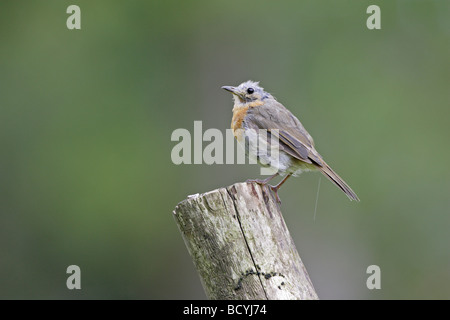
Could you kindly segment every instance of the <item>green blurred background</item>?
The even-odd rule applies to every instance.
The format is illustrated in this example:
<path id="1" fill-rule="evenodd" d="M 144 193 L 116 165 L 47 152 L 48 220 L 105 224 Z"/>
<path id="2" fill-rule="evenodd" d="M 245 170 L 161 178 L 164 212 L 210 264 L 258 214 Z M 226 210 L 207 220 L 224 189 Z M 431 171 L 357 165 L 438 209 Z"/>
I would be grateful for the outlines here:
<path id="1" fill-rule="evenodd" d="M 321 299 L 450 299 L 450 147 L 450 1 L 195 1 L 11 1 L 1 0 L 0 9 L 0 298 L 51 299 L 205 299 L 205 294 L 171 213 L 177 203 L 190 194 L 203 192 L 259 176 L 259 167 L 246 165 L 174 165 L 171 161 L 171 132 L 179 127 L 193 131 L 193 121 L 203 120 L 203 129 L 218 128 L 224 132 L 231 125 L 231 96 L 219 88 L 223 85 L 236 85 L 248 79 L 256 80 L 298 116 L 315 140 L 318 150 L 333 168 L 352 186 L 362 200 L 355 204 L 327 180 L 322 179 L 315 221 L 314 210 L 319 174 L 306 174 L 288 181 L 281 191 L 284 217 Z M 81 267 L 82 291 L 66 289 L 66 268 L 73 263 Z M 366 29 L 367 7 L 373 3 L 381 7 L 382 30 Z M 366 289 L 366 268 L 373 263 L 381 267 L 381 290 Z M 67 7 L 72 4 L 80 5 L 82 30 L 66 29 Z"/>

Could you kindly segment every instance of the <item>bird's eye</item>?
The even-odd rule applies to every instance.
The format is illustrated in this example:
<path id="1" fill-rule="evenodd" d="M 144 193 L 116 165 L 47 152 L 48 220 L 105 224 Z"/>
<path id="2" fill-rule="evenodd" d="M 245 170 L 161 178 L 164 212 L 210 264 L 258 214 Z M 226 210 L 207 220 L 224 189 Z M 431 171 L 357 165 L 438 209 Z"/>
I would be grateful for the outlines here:
<path id="1" fill-rule="evenodd" d="M 254 93 L 254 89 L 252 88 L 248 88 L 247 91 L 248 94 L 253 94 Z"/>

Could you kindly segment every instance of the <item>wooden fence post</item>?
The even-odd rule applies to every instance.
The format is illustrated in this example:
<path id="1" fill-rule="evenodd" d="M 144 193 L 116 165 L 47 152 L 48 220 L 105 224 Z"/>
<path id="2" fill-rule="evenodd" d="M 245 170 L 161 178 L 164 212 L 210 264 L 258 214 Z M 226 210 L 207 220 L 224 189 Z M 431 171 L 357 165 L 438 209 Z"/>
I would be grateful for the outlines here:
<path id="1" fill-rule="evenodd" d="M 254 183 L 238 183 L 226 188 L 221 188 L 202 194 L 193 195 L 178 204 L 173 212 L 174 217 L 199 274 L 208 299 L 228 300 L 233 299 L 249 300 L 264 299 L 276 300 L 285 299 L 319 299 L 286 226 L 279 207 L 269 189 Z"/>

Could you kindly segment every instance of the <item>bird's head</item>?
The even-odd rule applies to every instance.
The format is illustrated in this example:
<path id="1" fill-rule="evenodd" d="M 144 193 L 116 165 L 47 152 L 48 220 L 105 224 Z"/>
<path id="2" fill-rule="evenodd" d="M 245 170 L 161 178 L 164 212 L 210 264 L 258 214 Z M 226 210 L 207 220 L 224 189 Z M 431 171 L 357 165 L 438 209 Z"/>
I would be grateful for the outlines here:
<path id="1" fill-rule="evenodd" d="M 236 105 L 240 106 L 244 106 L 250 104 L 256 104 L 268 98 L 273 98 L 269 93 L 265 92 L 263 88 L 259 86 L 259 82 L 248 81 L 241 83 L 238 87 L 228 86 L 223 86 L 222 88 L 232 93 Z"/>

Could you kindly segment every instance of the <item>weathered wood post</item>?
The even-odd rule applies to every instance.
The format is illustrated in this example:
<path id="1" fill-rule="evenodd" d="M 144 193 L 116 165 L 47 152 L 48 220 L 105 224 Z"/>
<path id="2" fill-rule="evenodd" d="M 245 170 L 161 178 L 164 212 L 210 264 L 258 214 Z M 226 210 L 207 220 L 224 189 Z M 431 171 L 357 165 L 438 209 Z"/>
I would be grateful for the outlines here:
<path id="1" fill-rule="evenodd" d="M 176 206 L 173 214 L 189 252 L 196 266 L 208 299 L 255 299 L 319 299 L 286 226 L 279 207 L 269 189 L 254 183 L 238 183 L 226 188 L 220 188 L 207 193 L 190 196 Z"/>

